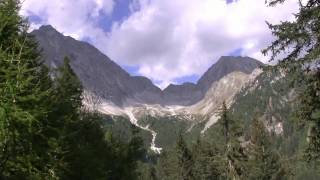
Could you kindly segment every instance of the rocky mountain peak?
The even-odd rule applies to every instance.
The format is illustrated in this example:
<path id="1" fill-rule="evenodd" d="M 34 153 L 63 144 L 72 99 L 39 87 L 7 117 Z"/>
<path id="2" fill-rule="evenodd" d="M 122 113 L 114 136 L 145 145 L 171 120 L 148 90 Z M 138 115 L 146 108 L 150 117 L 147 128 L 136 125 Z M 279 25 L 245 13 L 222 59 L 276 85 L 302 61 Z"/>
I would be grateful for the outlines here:
<path id="1" fill-rule="evenodd" d="M 245 57 L 237 56 L 238 57 L 230 56 L 222 56 L 215 64 L 208 69 L 200 79 L 197 84 L 201 91 L 205 93 L 210 87 L 212 83 L 220 79 L 230 73 L 237 71 L 249 74 L 253 72 L 253 70 L 263 65 L 264 64 L 259 61 L 249 57 Z"/>
<path id="2" fill-rule="evenodd" d="M 33 31 L 31 34 L 35 36 L 43 53 L 43 57 L 47 65 L 52 68 L 59 67 L 63 62 L 65 56 L 69 57 L 71 66 L 81 81 L 86 90 L 93 92 L 103 99 L 112 103 L 118 106 L 124 106 L 128 99 L 141 103 L 153 103 L 158 102 L 160 98 L 161 90 L 152 84 L 152 83 L 149 79 L 142 77 L 132 77 L 118 65 L 109 58 L 89 43 L 78 41 L 70 37 L 67 37 L 55 30 L 52 26 L 48 25 L 49 26 L 43 26 L 38 30 Z"/>
<path id="3" fill-rule="evenodd" d="M 40 27 L 39 30 L 40 31 L 42 31 L 51 32 L 49 31 L 59 33 L 53 26 L 49 25 L 44 25 Z"/>
<path id="4" fill-rule="evenodd" d="M 32 32 L 39 44 L 43 52 L 43 57 L 47 65 L 52 68 L 56 68 L 62 65 L 64 57 L 69 57 L 71 66 L 81 81 L 85 89 L 96 94 L 104 100 L 119 106 L 129 106 L 135 104 L 149 104 L 172 105 L 191 105 L 196 103 L 203 99 L 206 93 L 212 84 L 228 74 L 237 71 L 249 74 L 255 69 L 263 64 L 255 59 L 247 57 L 241 57 L 223 56 L 201 77 L 197 84 L 189 83 L 185 83 L 181 85 L 170 85 L 163 91 L 153 84 L 151 80 L 145 77 L 139 76 L 131 76 L 117 64 L 108 57 L 93 46 L 85 42 L 78 41 L 70 37 L 67 37 L 60 33 L 51 26 L 47 24 Z"/>

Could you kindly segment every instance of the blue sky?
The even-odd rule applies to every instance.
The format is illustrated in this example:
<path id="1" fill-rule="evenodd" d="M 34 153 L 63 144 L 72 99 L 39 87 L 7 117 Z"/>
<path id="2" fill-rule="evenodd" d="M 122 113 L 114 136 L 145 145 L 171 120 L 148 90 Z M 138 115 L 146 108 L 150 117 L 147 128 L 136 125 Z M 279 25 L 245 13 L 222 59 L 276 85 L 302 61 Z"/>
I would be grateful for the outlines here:
<path id="1" fill-rule="evenodd" d="M 53 0 L 49 1 L 37 0 L 27 0 L 23 3 L 21 14 L 28 17 L 31 22 L 31 27 L 35 29 L 44 24 L 50 24 L 63 34 L 88 42 L 92 44 L 133 75 L 142 75 L 149 78 L 160 87 L 164 88 L 171 83 L 180 84 L 187 82 L 196 82 L 203 73 L 223 55 L 244 56 L 251 56 L 266 63 L 268 57 L 262 56 L 261 49 L 267 46 L 272 40 L 271 34 L 265 23 L 266 20 L 276 23 L 282 20 L 293 18 L 292 13 L 297 10 L 297 4 L 291 0 L 279 8 L 267 8 L 263 0 L 174 0 Z"/>
<path id="2" fill-rule="evenodd" d="M 113 11 L 111 15 L 103 14 L 99 17 L 99 25 L 105 30 L 109 32 L 113 22 L 121 22 L 125 19 L 130 16 L 131 13 L 129 7 L 132 2 L 132 0 L 117 0 L 114 6 Z"/>
<path id="3" fill-rule="evenodd" d="M 121 22 L 130 16 L 131 12 L 130 11 L 130 5 L 132 2 L 132 0 L 117 0 L 112 13 L 111 15 L 103 14 L 99 17 L 99 26 L 104 29 L 104 30 L 109 32 L 111 29 L 112 24 L 115 22 Z M 175 78 L 174 81 L 177 84 L 182 84 L 186 82 L 191 82 L 195 83 L 199 80 L 200 76 L 201 75 L 187 75 L 189 76 L 178 77 L 180 78 Z M 135 76 L 140 75 L 138 71 L 139 71 L 139 67 L 137 66 L 130 66 L 122 65 L 122 69 L 123 68 L 132 75 Z M 241 54 L 241 49 L 236 49 L 228 54 L 228 55 L 235 56 L 240 56 Z M 226 0 L 226 3 L 232 3 L 233 0 Z M 37 18 L 33 18 L 36 20 L 37 22 Z M 87 39 L 83 39 L 81 40 L 85 40 Z"/>

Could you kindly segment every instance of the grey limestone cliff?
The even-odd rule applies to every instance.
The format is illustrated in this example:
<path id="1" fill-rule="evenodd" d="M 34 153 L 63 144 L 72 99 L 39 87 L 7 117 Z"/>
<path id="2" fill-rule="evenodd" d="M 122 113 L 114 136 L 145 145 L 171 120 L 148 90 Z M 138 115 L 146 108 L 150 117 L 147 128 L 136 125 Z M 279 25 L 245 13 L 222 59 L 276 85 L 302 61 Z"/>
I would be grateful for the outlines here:
<path id="1" fill-rule="evenodd" d="M 42 51 L 44 61 L 50 68 L 56 68 L 62 65 L 64 57 L 69 57 L 72 68 L 82 82 L 84 88 L 95 93 L 99 96 L 119 106 L 131 105 L 135 103 L 169 105 L 192 105 L 204 98 L 206 93 L 212 84 L 228 74 L 237 71 L 249 74 L 255 69 L 263 64 L 255 59 L 247 57 L 241 57 L 223 56 L 201 77 L 197 84 L 189 83 L 185 83 L 181 85 L 170 85 L 162 91 L 156 86 L 148 78 L 139 76 L 132 76 L 109 58 L 93 46 L 88 43 L 75 40 L 60 33 L 51 26 L 47 25 L 41 27 L 31 33 L 37 40 Z"/>

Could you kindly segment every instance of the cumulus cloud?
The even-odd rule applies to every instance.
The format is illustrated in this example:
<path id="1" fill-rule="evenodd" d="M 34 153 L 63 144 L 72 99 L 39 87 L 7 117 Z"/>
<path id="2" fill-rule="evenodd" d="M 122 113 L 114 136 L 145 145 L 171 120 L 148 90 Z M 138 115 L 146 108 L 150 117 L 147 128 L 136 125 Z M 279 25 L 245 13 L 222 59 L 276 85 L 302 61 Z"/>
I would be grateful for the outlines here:
<path id="1" fill-rule="evenodd" d="M 104 35 L 104 38 L 106 38 L 105 34 L 102 30 L 97 23 L 99 16 L 104 15 L 109 15 L 113 12 L 114 2 L 113 0 L 48 0 L 25 0 L 22 5 L 21 14 L 28 17 L 37 16 L 40 20 L 36 22 L 31 22 L 31 30 L 39 27 L 44 24 L 49 24 L 53 26 L 58 30 L 64 34 L 71 36 L 77 39 L 89 38 L 96 39 L 99 37 Z"/>
<path id="2" fill-rule="evenodd" d="M 34 14 L 45 16 L 46 24 L 51 24 L 60 31 L 79 39 L 89 38 L 94 45 L 116 62 L 122 65 L 139 67 L 138 73 L 150 78 L 162 88 L 173 82 L 178 78 L 193 75 L 200 75 L 221 56 L 240 49 L 243 56 L 250 56 L 266 62 L 267 58 L 262 56 L 260 51 L 271 42 L 272 36 L 265 22 L 278 23 L 282 20 L 293 20 L 293 13 L 298 11 L 298 5 L 296 0 L 289 0 L 282 5 L 275 7 L 267 7 L 264 0 L 239 0 L 228 3 L 224 0 L 133 0 L 130 5 L 131 15 L 121 22 L 113 22 L 110 32 L 106 32 L 100 27 L 96 25 L 95 20 L 100 13 L 111 14 L 114 4 L 113 0 L 57 0 L 53 1 L 31 0 L 25 1 L 23 14 L 30 15 Z"/>
<path id="3" fill-rule="evenodd" d="M 293 20 L 292 13 L 296 12 L 298 7 L 296 1 L 289 1 L 283 5 L 273 8 L 267 7 L 263 0 L 240 0 L 227 4 L 225 0 L 174 0 L 155 0 L 149 1 L 143 0 L 136 3 L 140 10 L 135 12 L 125 21 L 121 24 L 114 24 L 109 36 L 105 52 L 114 59 L 122 64 L 133 65 L 139 65 L 141 74 L 160 82 L 161 86 L 166 86 L 168 82 L 173 82 L 176 78 L 193 74 L 200 75 L 222 55 L 226 55 L 237 49 L 241 49 L 241 55 L 254 57 L 262 61 L 266 62 L 267 58 L 262 56 L 260 52 L 264 48 L 271 42 L 272 38 L 271 34 L 265 22 L 266 21 L 277 23 L 281 20 Z"/>

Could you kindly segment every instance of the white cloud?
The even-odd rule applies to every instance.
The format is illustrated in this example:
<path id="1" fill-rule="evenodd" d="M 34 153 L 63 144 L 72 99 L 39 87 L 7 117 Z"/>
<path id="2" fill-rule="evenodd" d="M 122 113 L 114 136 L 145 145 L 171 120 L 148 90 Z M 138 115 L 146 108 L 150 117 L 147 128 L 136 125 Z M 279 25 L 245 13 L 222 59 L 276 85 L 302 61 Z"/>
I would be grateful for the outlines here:
<path id="1" fill-rule="evenodd" d="M 122 64 L 140 66 L 140 73 L 156 81 L 160 81 L 159 85 L 164 87 L 170 82 L 177 78 L 194 74 L 200 75 L 221 56 L 229 53 L 239 48 L 243 49 L 242 55 L 254 57 L 266 62 L 267 58 L 259 52 L 271 42 L 272 38 L 270 31 L 265 22 L 266 20 L 276 24 L 282 20 L 288 20 L 293 19 L 292 13 L 296 12 L 298 7 L 296 1 L 292 0 L 278 7 L 267 7 L 263 0 L 239 0 L 227 5 L 225 0 L 157 0 L 148 1 L 143 0 L 141 4 L 135 6 L 141 9 L 135 12 L 125 21 L 121 24 L 114 24 L 106 43 L 106 48 L 105 52 L 113 59 Z"/>
<path id="2" fill-rule="evenodd" d="M 25 0 L 22 5 L 21 14 L 25 16 L 37 16 L 41 18 L 41 22 L 38 22 L 31 24 L 31 29 L 36 28 L 43 24 L 50 24 L 58 30 L 66 35 L 69 35 L 77 39 L 85 38 L 87 37 L 95 39 L 99 34 L 102 30 L 97 24 L 97 19 L 100 14 L 109 15 L 112 13 L 114 5 L 114 0 Z"/>
<path id="3" fill-rule="evenodd" d="M 267 7 L 264 0 L 238 0 L 228 5 L 225 0 L 134 0 L 130 6 L 131 15 L 120 23 L 114 21 L 111 32 L 104 32 L 102 28 L 97 26 L 94 21 L 99 12 L 110 14 L 114 5 L 112 0 L 55 0 L 50 1 L 36 0 L 26 0 L 23 13 L 27 15 L 33 14 L 46 16 L 46 23 L 51 24 L 60 31 L 79 39 L 90 38 L 95 46 L 119 64 L 138 66 L 140 74 L 150 78 L 160 86 L 164 87 L 169 83 L 180 77 L 194 75 L 200 75 L 221 56 L 229 53 L 237 49 L 242 49 L 242 55 L 254 57 L 266 63 L 267 58 L 262 56 L 260 51 L 271 42 L 272 36 L 265 22 L 266 20 L 276 24 L 282 20 L 289 20 L 293 19 L 292 13 L 297 12 L 298 6 L 295 0 L 289 0 L 285 4 L 275 7 Z"/>

